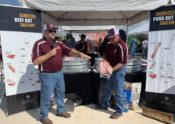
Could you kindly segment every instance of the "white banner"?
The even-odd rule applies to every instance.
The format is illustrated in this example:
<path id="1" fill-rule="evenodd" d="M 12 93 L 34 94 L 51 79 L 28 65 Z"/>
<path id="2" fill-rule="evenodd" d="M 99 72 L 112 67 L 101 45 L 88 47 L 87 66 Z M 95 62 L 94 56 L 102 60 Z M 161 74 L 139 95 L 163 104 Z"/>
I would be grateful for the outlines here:
<path id="1" fill-rule="evenodd" d="M 148 49 L 149 47 L 148 54 L 148 63 L 146 87 L 146 91 L 149 92 L 161 93 L 170 94 L 175 94 L 175 30 L 163 30 L 161 31 L 153 31 L 149 33 L 149 42 Z"/>
<path id="2" fill-rule="evenodd" d="M 40 89 L 39 77 L 37 69 L 34 66 L 31 61 L 31 54 L 33 45 L 35 41 L 42 37 L 41 33 L 24 32 L 6 31 L 0 31 L 1 40 L 2 50 L 3 60 L 4 72 L 5 80 L 6 94 L 7 96 L 24 93 L 41 90 Z"/>
<path id="3" fill-rule="evenodd" d="M 0 18 L 1 16 L 0 25 L 0 35 L 2 50 L 3 62 L 4 72 L 5 82 L 6 96 L 9 96 L 24 93 L 40 90 L 40 84 L 37 84 L 36 81 L 38 82 L 38 78 L 37 72 L 34 66 L 31 61 L 31 54 L 33 45 L 35 41 L 42 37 L 41 32 L 41 12 L 36 10 L 31 9 L 19 8 L 15 7 L 1 6 L 0 9 Z"/>
<path id="4" fill-rule="evenodd" d="M 175 0 L 171 0 L 172 4 L 175 4 Z"/>

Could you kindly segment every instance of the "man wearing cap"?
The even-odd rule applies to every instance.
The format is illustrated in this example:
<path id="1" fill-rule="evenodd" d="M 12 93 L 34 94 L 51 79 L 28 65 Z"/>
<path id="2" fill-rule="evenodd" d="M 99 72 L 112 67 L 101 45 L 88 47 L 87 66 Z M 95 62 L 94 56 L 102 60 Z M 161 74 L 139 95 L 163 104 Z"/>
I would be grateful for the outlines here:
<path id="1" fill-rule="evenodd" d="M 62 117 L 67 118 L 71 117 L 69 113 L 65 112 L 64 107 L 65 86 L 64 77 L 62 70 L 61 72 L 62 66 L 62 60 L 64 55 L 71 56 L 78 56 L 85 59 L 89 60 L 91 58 L 90 57 L 82 53 L 77 51 L 77 50 L 66 47 L 63 43 L 59 41 L 55 41 L 56 29 L 53 24 L 44 24 L 43 33 L 43 38 L 35 42 L 32 53 L 32 61 L 34 65 L 38 65 L 38 68 L 40 72 L 41 89 L 40 94 L 40 121 L 44 124 L 52 124 L 52 121 L 48 118 L 48 114 L 50 105 L 50 99 L 54 91 L 57 105 L 57 110 L 56 115 Z"/>
<path id="2" fill-rule="evenodd" d="M 101 108 L 103 109 L 107 109 L 109 104 L 110 96 L 111 98 L 111 93 L 114 88 L 115 92 L 116 110 L 116 112 L 111 115 L 110 118 L 112 119 L 116 119 L 122 116 L 123 110 L 123 90 L 125 78 L 126 70 L 125 66 L 127 62 L 127 59 L 128 51 L 126 43 L 122 40 L 117 29 L 116 29 L 113 28 L 108 31 L 108 36 L 109 34 L 110 41 L 107 45 L 105 51 L 104 51 L 108 62 L 109 62 L 113 69 L 113 72 L 110 78 L 108 83 L 106 83 L 104 94 L 104 96 L 101 102 Z"/>

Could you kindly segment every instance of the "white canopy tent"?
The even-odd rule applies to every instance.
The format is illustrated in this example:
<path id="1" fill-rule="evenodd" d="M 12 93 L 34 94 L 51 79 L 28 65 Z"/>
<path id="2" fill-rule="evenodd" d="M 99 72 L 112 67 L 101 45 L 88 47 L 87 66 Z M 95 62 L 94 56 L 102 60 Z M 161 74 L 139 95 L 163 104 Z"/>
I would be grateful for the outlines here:
<path id="1" fill-rule="evenodd" d="M 61 26 L 61 29 L 65 31 L 76 32 L 87 32 L 91 31 L 92 32 L 101 31 L 105 31 L 107 30 L 115 27 L 119 29 L 123 29 L 123 30 L 127 31 L 127 26 L 125 25 L 121 25 L 113 26 L 115 25 L 111 26 L 113 25 L 107 25 L 105 26 Z M 147 19 L 145 20 L 135 24 L 131 25 L 128 26 L 128 34 L 144 33 L 146 33 L 147 34 L 149 30 L 149 19 Z"/>
<path id="2" fill-rule="evenodd" d="M 147 19 L 145 20 L 135 24 L 131 25 L 128 26 L 128 34 L 132 34 L 143 33 L 148 34 L 149 30 L 149 24 L 150 22 L 149 21 L 151 20 Z"/>
<path id="3" fill-rule="evenodd" d="M 32 8 L 42 10 L 49 18 L 53 18 L 59 25 L 69 25 L 73 26 L 88 25 L 120 25 L 133 24 L 139 22 L 148 18 L 148 11 L 151 10 L 155 9 L 163 5 L 164 5 L 168 4 L 169 0 L 25 0 L 24 2 L 26 6 Z"/>
<path id="4" fill-rule="evenodd" d="M 92 31 L 96 30 L 99 31 L 109 29 L 116 27 L 111 25 L 107 25 L 105 26 L 61 26 L 63 30 L 68 31 Z"/>

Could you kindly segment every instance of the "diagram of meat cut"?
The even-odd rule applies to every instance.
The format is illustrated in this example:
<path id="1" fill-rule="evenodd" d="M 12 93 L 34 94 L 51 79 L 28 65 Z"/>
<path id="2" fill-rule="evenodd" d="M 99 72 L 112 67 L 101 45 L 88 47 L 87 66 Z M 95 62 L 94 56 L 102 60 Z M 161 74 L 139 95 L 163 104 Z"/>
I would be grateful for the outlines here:
<path id="1" fill-rule="evenodd" d="M 174 50 L 174 44 L 173 44 L 175 40 L 175 34 L 173 34 L 170 41 L 169 39 L 168 41 L 163 44 L 165 44 L 163 49 L 162 50 L 162 58 L 160 64 L 160 77 L 168 79 L 174 79 L 174 75 L 173 64 L 173 57 L 172 59 L 173 55 L 172 57 Z M 166 79 L 164 83 L 167 83 Z"/>
<path id="2" fill-rule="evenodd" d="M 12 31 L 14 32 L 8 31 L 2 31 L 0 32 L 2 41 L 3 49 L 3 55 L 4 73 L 5 77 L 6 93 L 7 95 L 11 95 L 29 92 L 40 90 L 40 83 L 35 83 L 37 82 L 39 78 L 37 70 L 32 63 L 31 58 L 31 54 L 34 42 L 40 38 L 42 37 L 41 33 L 23 32 L 18 32 Z M 14 40 L 17 39 L 19 40 Z M 7 35 L 8 33 L 8 37 Z"/>
<path id="3" fill-rule="evenodd" d="M 148 46 L 149 50 L 148 51 L 148 60 L 147 79 L 147 83 L 151 84 L 149 85 L 146 86 L 147 91 L 154 92 L 162 93 L 165 92 L 167 93 L 167 90 L 172 87 L 175 86 L 175 62 L 174 64 L 175 58 L 175 35 L 174 30 L 170 30 L 168 31 L 159 31 L 151 32 L 149 35 L 149 42 L 150 42 Z M 175 94 L 174 92 L 173 94 Z"/>

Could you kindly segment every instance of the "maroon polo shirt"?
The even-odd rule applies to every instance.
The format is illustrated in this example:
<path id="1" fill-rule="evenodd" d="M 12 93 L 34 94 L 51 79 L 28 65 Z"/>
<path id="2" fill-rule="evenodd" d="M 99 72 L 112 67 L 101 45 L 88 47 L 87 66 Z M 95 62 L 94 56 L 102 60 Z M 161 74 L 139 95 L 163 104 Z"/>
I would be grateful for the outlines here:
<path id="1" fill-rule="evenodd" d="M 120 63 L 124 64 L 128 63 L 127 62 L 128 49 L 126 43 L 120 39 L 119 43 L 115 45 L 110 42 L 109 41 L 105 49 L 105 53 L 107 60 L 110 64 L 112 67 L 113 67 Z"/>
<path id="2" fill-rule="evenodd" d="M 57 50 L 57 54 L 54 56 L 50 58 L 46 61 L 43 63 L 39 65 L 38 64 L 39 70 L 40 71 L 49 72 L 53 72 L 58 71 L 62 69 L 62 65 L 63 61 L 62 60 L 65 54 L 66 55 L 68 56 L 70 53 L 71 49 L 66 46 L 61 42 L 60 41 L 56 41 L 55 43 L 55 47 L 59 48 Z M 38 57 L 43 55 L 47 53 L 53 49 L 53 42 L 49 42 L 47 41 L 43 38 L 35 42 L 32 53 L 32 61 L 33 61 Z"/>

